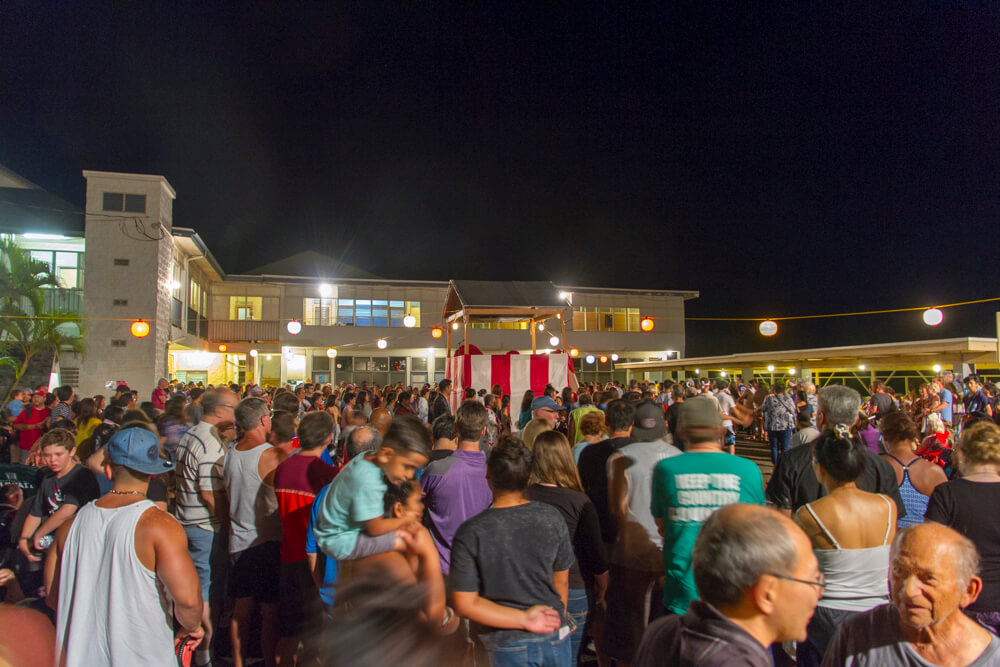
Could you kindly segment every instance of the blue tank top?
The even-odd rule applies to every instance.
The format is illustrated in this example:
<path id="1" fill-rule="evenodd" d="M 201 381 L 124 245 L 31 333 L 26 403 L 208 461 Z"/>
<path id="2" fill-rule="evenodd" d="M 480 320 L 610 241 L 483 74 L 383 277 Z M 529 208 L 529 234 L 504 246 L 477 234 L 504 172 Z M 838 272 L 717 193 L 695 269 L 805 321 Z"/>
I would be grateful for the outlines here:
<path id="1" fill-rule="evenodd" d="M 901 528 L 923 522 L 929 500 L 929 496 L 923 494 L 915 488 L 910 479 L 908 467 L 921 458 L 916 457 L 906 464 L 891 454 L 886 454 L 902 466 L 903 470 L 903 479 L 899 486 L 899 490 L 906 512 L 906 516 L 898 519 L 897 525 Z"/>

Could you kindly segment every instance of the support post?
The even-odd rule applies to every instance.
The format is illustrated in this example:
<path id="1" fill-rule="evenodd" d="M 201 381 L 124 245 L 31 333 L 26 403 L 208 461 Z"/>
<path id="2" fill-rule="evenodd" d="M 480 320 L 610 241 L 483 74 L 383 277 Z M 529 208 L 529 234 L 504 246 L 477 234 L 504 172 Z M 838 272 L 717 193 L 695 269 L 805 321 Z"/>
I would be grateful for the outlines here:
<path id="1" fill-rule="evenodd" d="M 446 332 L 447 358 L 451 359 L 452 353 L 452 345 L 451 338 L 452 324 L 450 323 L 445 324 Z"/>
<path id="2" fill-rule="evenodd" d="M 464 319 L 464 354 L 468 356 L 469 350 L 469 321 L 467 313 Z"/>
<path id="3" fill-rule="evenodd" d="M 565 317 L 560 317 L 559 319 L 562 348 L 567 355 L 569 348 L 566 338 L 566 334 Z M 998 322 L 1000 322 L 1000 314 L 998 314 Z"/>
<path id="4" fill-rule="evenodd" d="M 536 325 L 535 320 L 533 317 L 530 321 L 531 340 L 532 352 L 533 355 L 537 353 L 536 344 Z"/>

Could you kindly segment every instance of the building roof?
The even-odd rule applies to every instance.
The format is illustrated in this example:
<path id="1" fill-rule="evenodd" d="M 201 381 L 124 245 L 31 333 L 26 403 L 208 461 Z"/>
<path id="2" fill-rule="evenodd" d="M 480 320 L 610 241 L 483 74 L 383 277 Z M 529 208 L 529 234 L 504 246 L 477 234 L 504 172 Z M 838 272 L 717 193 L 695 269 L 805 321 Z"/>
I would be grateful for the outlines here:
<path id="1" fill-rule="evenodd" d="M 548 281 L 495 281 L 451 280 L 442 317 L 445 322 L 467 318 L 471 321 L 512 321 L 553 317 L 569 308 L 566 298 L 560 296 L 560 288 Z"/>
<path id="2" fill-rule="evenodd" d="M 0 187 L 0 231 L 14 233 L 37 233 L 82 236 L 84 232 L 84 214 L 81 209 L 59 197 L 39 188 L 11 187 Z"/>
<path id="3" fill-rule="evenodd" d="M 308 250 L 245 272 L 245 275 L 256 275 L 291 276 L 315 278 L 342 279 L 374 279 L 378 277 L 365 270 L 312 250 Z"/>
<path id="4" fill-rule="evenodd" d="M 830 347 L 767 352 L 757 352 L 645 362 L 619 363 L 616 367 L 630 370 L 663 371 L 698 369 L 703 371 L 751 368 L 760 369 L 769 366 L 803 368 L 815 370 L 856 370 L 861 363 L 870 369 L 930 367 L 937 363 L 945 367 L 961 364 L 998 365 L 997 338 L 952 338 L 944 339 Z"/>

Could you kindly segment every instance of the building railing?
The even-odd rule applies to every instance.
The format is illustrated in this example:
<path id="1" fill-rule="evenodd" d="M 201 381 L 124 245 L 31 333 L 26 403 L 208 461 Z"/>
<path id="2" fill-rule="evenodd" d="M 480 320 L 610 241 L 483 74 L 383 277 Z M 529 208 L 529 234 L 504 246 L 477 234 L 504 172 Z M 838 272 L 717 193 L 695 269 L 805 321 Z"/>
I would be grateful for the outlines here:
<path id="1" fill-rule="evenodd" d="M 59 311 L 65 312 L 67 311 L 79 314 L 82 312 L 83 289 L 53 288 L 42 289 L 43 301 L 43 314 Z M 31 307 L 27 300 L 22 298 L 22 302 L 21 307 L 26 310 Z"/>
<path id="2" fill-rule="evenodd" d="M 187 333 L 193 335 L 199 336 L 202 338 L 207 338 L 208 330 L 208 321 L 195 310 L 187 308 Z"/>
<path id="3" fill-rule="evenodd" d="M 175 297 L 171 297 L 171 325 L 178 328 L 182 327 L 183 302 Z"/>
<path id="4" fill-rule="evenodd" d="M 226 341 L 230 342 L 245 341 L 278 341 L 280 334 L 280 321 L 276 320 L 208 320 L 208 339 L 214 341 Z"/>

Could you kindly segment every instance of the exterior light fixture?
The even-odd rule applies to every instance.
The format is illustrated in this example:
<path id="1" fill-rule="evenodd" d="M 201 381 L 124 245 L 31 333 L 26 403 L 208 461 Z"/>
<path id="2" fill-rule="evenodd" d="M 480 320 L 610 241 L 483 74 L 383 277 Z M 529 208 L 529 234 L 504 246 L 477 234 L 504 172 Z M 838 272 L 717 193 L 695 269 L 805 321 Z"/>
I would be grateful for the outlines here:
<path id="1" fill-rule="evenodd" d="M 388 342 L 384 339 L 379 339 L 376 344 L 379 350 L 380 349 L 386 349 L 388 345 Z"/>
<path id="2" fill-rule="evenodd" d="M 941 366 L 940 364 L 934 364 L 932 368 L 935 373 L 939 373 L 940 372 L 942 367 Z"/>
<path id="3" fill-rule="evenodd" d="M 938 326 L 943 320 L 943 315 L 942 311 L 936 308 L 931 308 L 924 311 L 922 316 L 925 324 L 929 326 Z"/>
<path id="4" fill-rule="evenodd" d="M 723 370 L 723 371 L 720 372 L 720 376 L 724 378 L 727 377 L 727 372 Z"/>
<path id="5" fill-rule="evenodd" d="M 403 323 L 405 327 L 409 328 L 413 328 L 416 324 L 416 320 L 415 316 L 411 315 L 406 315 L 403 319 Z"/>
<path id="6" fill-rule="evenodd" d="M 775 371 L 775 366 L 773 365 L 768 365 L 767 368 L 768 371 L 772 373 Z"/>
<path id="7" fill-rule="evenodd" d="M 460 327 L 459 326 L 457 322 L 453 322 L 452 325 L 452 330 L 456 330 Z"/>
<path id="8" fill-rule="evenodd" d="M 559 298 L 562 300 L 569 300 L 571 296 L 571 294 L 567 292 L 564 291 L 559 293 Z"/>
<path id="9" fill-rule="evenodd" d="M 700 375 L 700 369 L 698 369 L 696 368 L 694 372 L 695 372 L 696 375 Z"/>
<path id="10" fill-rule="evenodd" d="M 179 282 L 175 280 L 170 280 L 167 285 L 168 287 L 171 291 L 175 291 L 181 287 L 179 286 L 181 286 Z"/>
<path id="11" fill-rule="evenodd" d="M 644 332 L 650 332 L 655 328 L 655 324 L 652 318 L 648 317 L 645 317 L 640 320 L 640 329 Z"/>
<path id="12" fill-rule="evenodd" d="M 570 357 L 575 358 L 579 356 L 579 351 L 578 349 L 574 347 L 575 348 L 570 348 L 569 353 Z"/>
<path id="13" fill-rule="evenodd" d="M 249 352 L 250 357 L 255 358 L 258 356 L 258 350 L 256 349 L 251 349 Z"/>
<path id="14" fill-rule="evenodd" d="M 762 335 L 769 337 L 774 335 L 778 332 L 778 327 L 777 323 L 772 320 L 766 320 L 761 322 L 759 326 L 759 330 Z"/>
<path id="15" fill-rule="evenodd" d="M 544 331 L 545 329 L 544 323 L 540 323 L 537 325 L 537 329 L 540 331 Z"/>
<path id="16" fill-rule="evenodd" d="M 617 354 L 612 354 L 610 358 L 611 358 L 612 361 L 617 362 L 619 358 L 619 355 Z"/>
<path id="17" fill-rule="evenodd" d="M 223 343 L 218 345 L 218 350 L 223 353 L 227 351 L 227 345 Z"/>
<path id="18" fill-rule="evenodd" d="M 866 368 L 867 368 L 865 364 L 860 364 L 858 368 L 862 371 L 866 370 Z"/>
<path id="19" fill-rule="evenodd" d="M 435 327 L 431 330 L 431 334 L 433 338 L 438 339 L 442 337 L 443 333 L 443 331 L 441 327 Z"/>
<path id="20" fill-rule="evenodd" d="M 331 359 L 336 357 L 337 356 L 337 352 L 336 348 L 331 347 L 326 350 L 326 356 Z"/>
<path id="21" fill-rule="evenodd" d="M 332 286 L 324 283 L 319 285 L 319 291 L 320 297 L 325 299 L 332 297 Z"/>
<path id="22" fill-rule="evenodd" d="M 137 338 L 143 338 L 148 335 L 150 329 L 149 324 L 140 319 L 131 324 L 130 330 L 132 335 Z"/>
<path id="23" fill-rule="evenodd" d="M 554 347 L 558 346 L 560 340 L 558 336 L 551 336 L 549 340 L 551 346 Z"/>
<path id="24" fill-rule="evenodd" d="M 586 363 L 589 364 L 593 364 L 595 361 L 595 357 L 592 355 L 587 355 L 585 358 Z"/>
<path id="25" fill-rule="evenodd" d="M 264 358 L 268 361 L 271 361 L 272 357 L 273 356 L 269 354 Z"/>
<path id="26" fill-rule="evenodd" d="M 794 368 L 789 368 L 788 373 L 793 376 L 797 375 L 796 374 L 796 369 Z"/>
<path id="27" fill-rule="evenodd" d="M 302 328 L 302 324 L 298 320 L 294 319 L 288 322 L 286 328 L 289 334 L 293 335 L 297 335 L 301 332 Z"/>
<path id="28" fill-rule="evenodd" d="M 605 364 L 609 361 L 609 357 L 605 355 L 601 355 L 599 359 L 600 359 L 600 363 Z"/>

